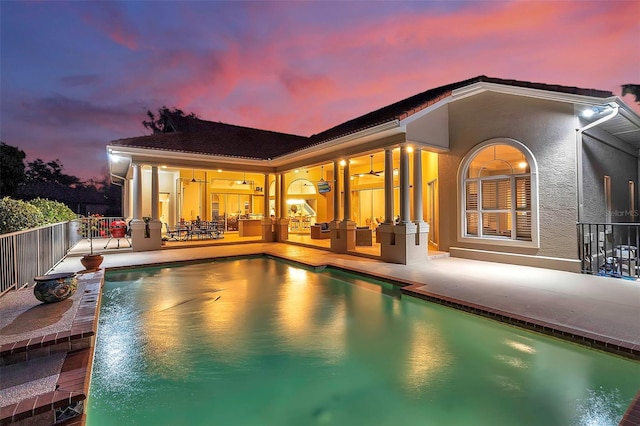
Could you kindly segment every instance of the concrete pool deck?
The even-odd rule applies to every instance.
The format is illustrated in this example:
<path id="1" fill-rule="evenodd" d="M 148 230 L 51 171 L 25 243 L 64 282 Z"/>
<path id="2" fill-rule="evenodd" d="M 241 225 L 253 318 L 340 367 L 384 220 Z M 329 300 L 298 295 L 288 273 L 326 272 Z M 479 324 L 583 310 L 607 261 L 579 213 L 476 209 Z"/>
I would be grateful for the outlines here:
<path id="1" fill-rule="evenodd" d="M 404 265 L 390 264 L 369 258 L 334 253 L 321 249 L 281 243 L 250 243 L 244 244 L 166 249 L 148 252 L 114 251 L 103 253 L 105 258 L 101 267 L 107 269 L 204 260 L 214 258 L 265 254 L 302 263 L 314 267 L 331 266 L 394 282 L 403 286 L 404 293 L 546 333 L 632 358 L 640 360 L 640 282 L 593 276 L 535 268 L 447 257 L 439 257 L 417 265 Z M 80 244 L 51 272 L 74 272 L 82 270 L 79 253 L 86 252 Z M 620 423 L 626 425 L 640 425 L 640 401 L 636 398 Z"/>

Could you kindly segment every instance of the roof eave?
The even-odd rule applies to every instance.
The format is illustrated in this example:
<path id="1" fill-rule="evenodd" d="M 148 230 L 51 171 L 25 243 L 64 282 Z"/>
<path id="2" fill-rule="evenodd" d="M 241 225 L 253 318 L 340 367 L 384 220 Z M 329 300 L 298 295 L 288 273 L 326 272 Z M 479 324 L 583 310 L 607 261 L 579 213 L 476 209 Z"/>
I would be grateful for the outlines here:
<path id="1" fill-rule="evenodd" d="M 546 100 L 585 105 L 598 105 L 608 102 L 607 98 L 568 93 L 524 87 L 486 82 L 478 82 L 453 90 L 452 93 L 452 100 L 458 100 L 487 91 L 506 94 L 529 97 Z"/>
<path id="2" fill-rule="evenodd" d="M 269 160 L 216 155 L 201 153 L 193 153 L 173 151 L 150 148 L 143 148 L 115 145 L 108 145 L 107 150 L 110 155 L 110 164 L 112 155 L 127 157 L 132 162 L 139 162 L 149 165 L 154 165 L 159 166 L 167 164 L 167 154 L 171 154 L 171 164 L 176 166 L 192 168 L 193 167 L 219 167 L 223 163 L 225 169 L 236 169 L 241 170 L 245 167 L 264 168 L 265 165 L 270 166 Z"/>
<path id="3" fill-rule="evenodd" d="M 371 127 L 352 133 L 348 134 L 300 149 L 273 159 L 273 165 L 277 167 L 285 166 L 289 163 L 312 159 L 327 152 L 332 152 L 339 147 L 341 151 L 348 151 L 352 148 L 365 144 L 370 141 L 383 138 L 395 134 L 406 132 L 406 129 L 400 125 L 400 120 L 394 119 L 393 120 Z"/>

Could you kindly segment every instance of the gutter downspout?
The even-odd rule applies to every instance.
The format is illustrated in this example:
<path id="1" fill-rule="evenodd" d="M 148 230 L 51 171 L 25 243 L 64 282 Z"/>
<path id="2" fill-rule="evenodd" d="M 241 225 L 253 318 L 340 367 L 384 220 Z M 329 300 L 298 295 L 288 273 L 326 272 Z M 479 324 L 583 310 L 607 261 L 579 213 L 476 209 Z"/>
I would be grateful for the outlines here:
<path id="1" fill-rule="evenodd" d="M 588 124 L 581 128 L 577 128 L 576 139 L 576 164 L 577 186 L 578 207 L 577 216 L 578 222 L 583 222 L 584 198 L 582 159 L 583 155 L 583 133 L 588 130 L 601 124 L 615 117 L 619 111 L 619 106 L 615 103 L 611 103 L 608 105 L 612 108 L 612 112 L 605 116 L 595 121 Z"/>

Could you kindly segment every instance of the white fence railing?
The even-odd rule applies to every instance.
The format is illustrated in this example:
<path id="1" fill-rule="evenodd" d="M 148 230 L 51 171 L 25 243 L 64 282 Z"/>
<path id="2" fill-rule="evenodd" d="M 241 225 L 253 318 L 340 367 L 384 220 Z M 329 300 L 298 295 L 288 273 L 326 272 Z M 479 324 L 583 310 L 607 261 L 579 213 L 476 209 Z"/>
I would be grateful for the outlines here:
<path id="1" fill-rule="evenodd" d="M 78 231 L 80 225 L 78 220 L 68 221 L 23 231 L 0 235 L 0 296 L 11 290 L 21 288 L 33 282 L 33 278 L 44 274 L 59 262 L 67 253 L 82 237 L 81 232 Z"/>

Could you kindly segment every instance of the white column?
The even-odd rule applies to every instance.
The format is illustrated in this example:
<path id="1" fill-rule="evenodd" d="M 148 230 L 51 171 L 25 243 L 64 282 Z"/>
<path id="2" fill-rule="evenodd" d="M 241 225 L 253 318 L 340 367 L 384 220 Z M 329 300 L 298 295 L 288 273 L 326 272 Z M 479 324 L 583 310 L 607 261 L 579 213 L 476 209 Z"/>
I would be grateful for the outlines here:
<path id="1" fill-rule="evenodd" d="M 142 216 L 142 185 L 141 166 L 135 163 L 132 165 L 133 169 L 133 220 L 141 220 Z"/>
<path id="2" fill-rule="evenodd" d="M 339 161 L 334 159 L 333 166 L 334 170 L 333 171 L 334 180 L 333 209 L 333 221 L 340 221 L 340 188 L 339 165 Z"/>
<path id="3" fill-rule="evenodd" d="M 265 173 L 264 176 L 264 184 L 263 188 L 264 198 L 264 218 L 270 218 L 270 195 L 269 190 L 270 192 L 269 179 L 269 173 Z"/>
<path id="4" fill-rule="evenodd" d="M 274 222 L 271 217 L 270 212 L 270 196 L 269 173 L 264 173 L 264 182 L 263 186 L 264 202 L 263 204 L 264 212 L 263 218 L 261 222 L 261 234 L 263 241 L 268 242 L 274 241 L 276 237 L 275 233 Z"/>
<path id="5" fill-rule="evenodd" d="M 414 223 L 419 224 L 423 223 L 423 198 L 422 175 L 422 163 L 421 148 L 415 148 L 413 152 L 413 196 L 414 204 L 413 215 Z"/>
<path id="6" fill-rule="evenodd" d="M 275 203 L 275 212 L 276 218 L 280 218 L 281 214 L 280 201 L 282 197 L 280 185 L 281 176 L 280 174 L 276 174 L 275 179 L 275 192 L 276 190 L 275 198 L 276 196 Z"/>
<path id="7" fill-rule="evenodd" d="M 280 210 L 277 215 L 278 218 L 276 227 L 277 241 L 284 241 L 288 240 L 288 229 L 289 223 L 286 194 L 286 180 L 284 174 L 279 174 L 277 177 L 277 192 L 278 196 L 276 202 Z"/>
<path id="8" fill-rule="evenodd" d="M 394 179 L 393 172 L 393 150 L 390 148 L 385 148 L 384 168 L 385 172 L 384 181 L 385 218 L 383 222 L 389 224 L 393 223 L 394 209 L 394 190 L 393 183 Z"/>
<path id="9" fill-rule="evenodd" d="M 122 217 L 126 219 L 130 217 L 132 213 L 130 209 L 130 180 L 125 178 L 122 187 Z"/>
<path id="10" fill-rule="evenodd" d="M 344 200 L 343 221 L 346 222 L 351 220 L 351 193 L 350 170 L 350 164 L 348 158 L 345 163 L 343 174 L 344 188 Z"/>
<path id="11" fill-rule="evenodd" d="M 158 166 L 152 166 L 151 171 L 151 217 L 153 221 L 159 221 L 159 185 Z"/>
<path id="12" fill-rule="evenodd" d="M 400 151 L 400 171 L 399 169 L 400 177 L 400 222 L 405 224 L 410 222 L 410 192 L 409 188 L 410 184 L 409 173 L 409 159 L 408 146 L 406 145 L 402 145 Z"/>
<path id="13" fill-rule="evenodd" d="M 287 214 L 288 210 L 287 208 L 286 185 L 286 180 L 284 174 L 280 174 L 280 211 L 281 209 L 280 216 L 282 218 L 288 218 Z"/>

